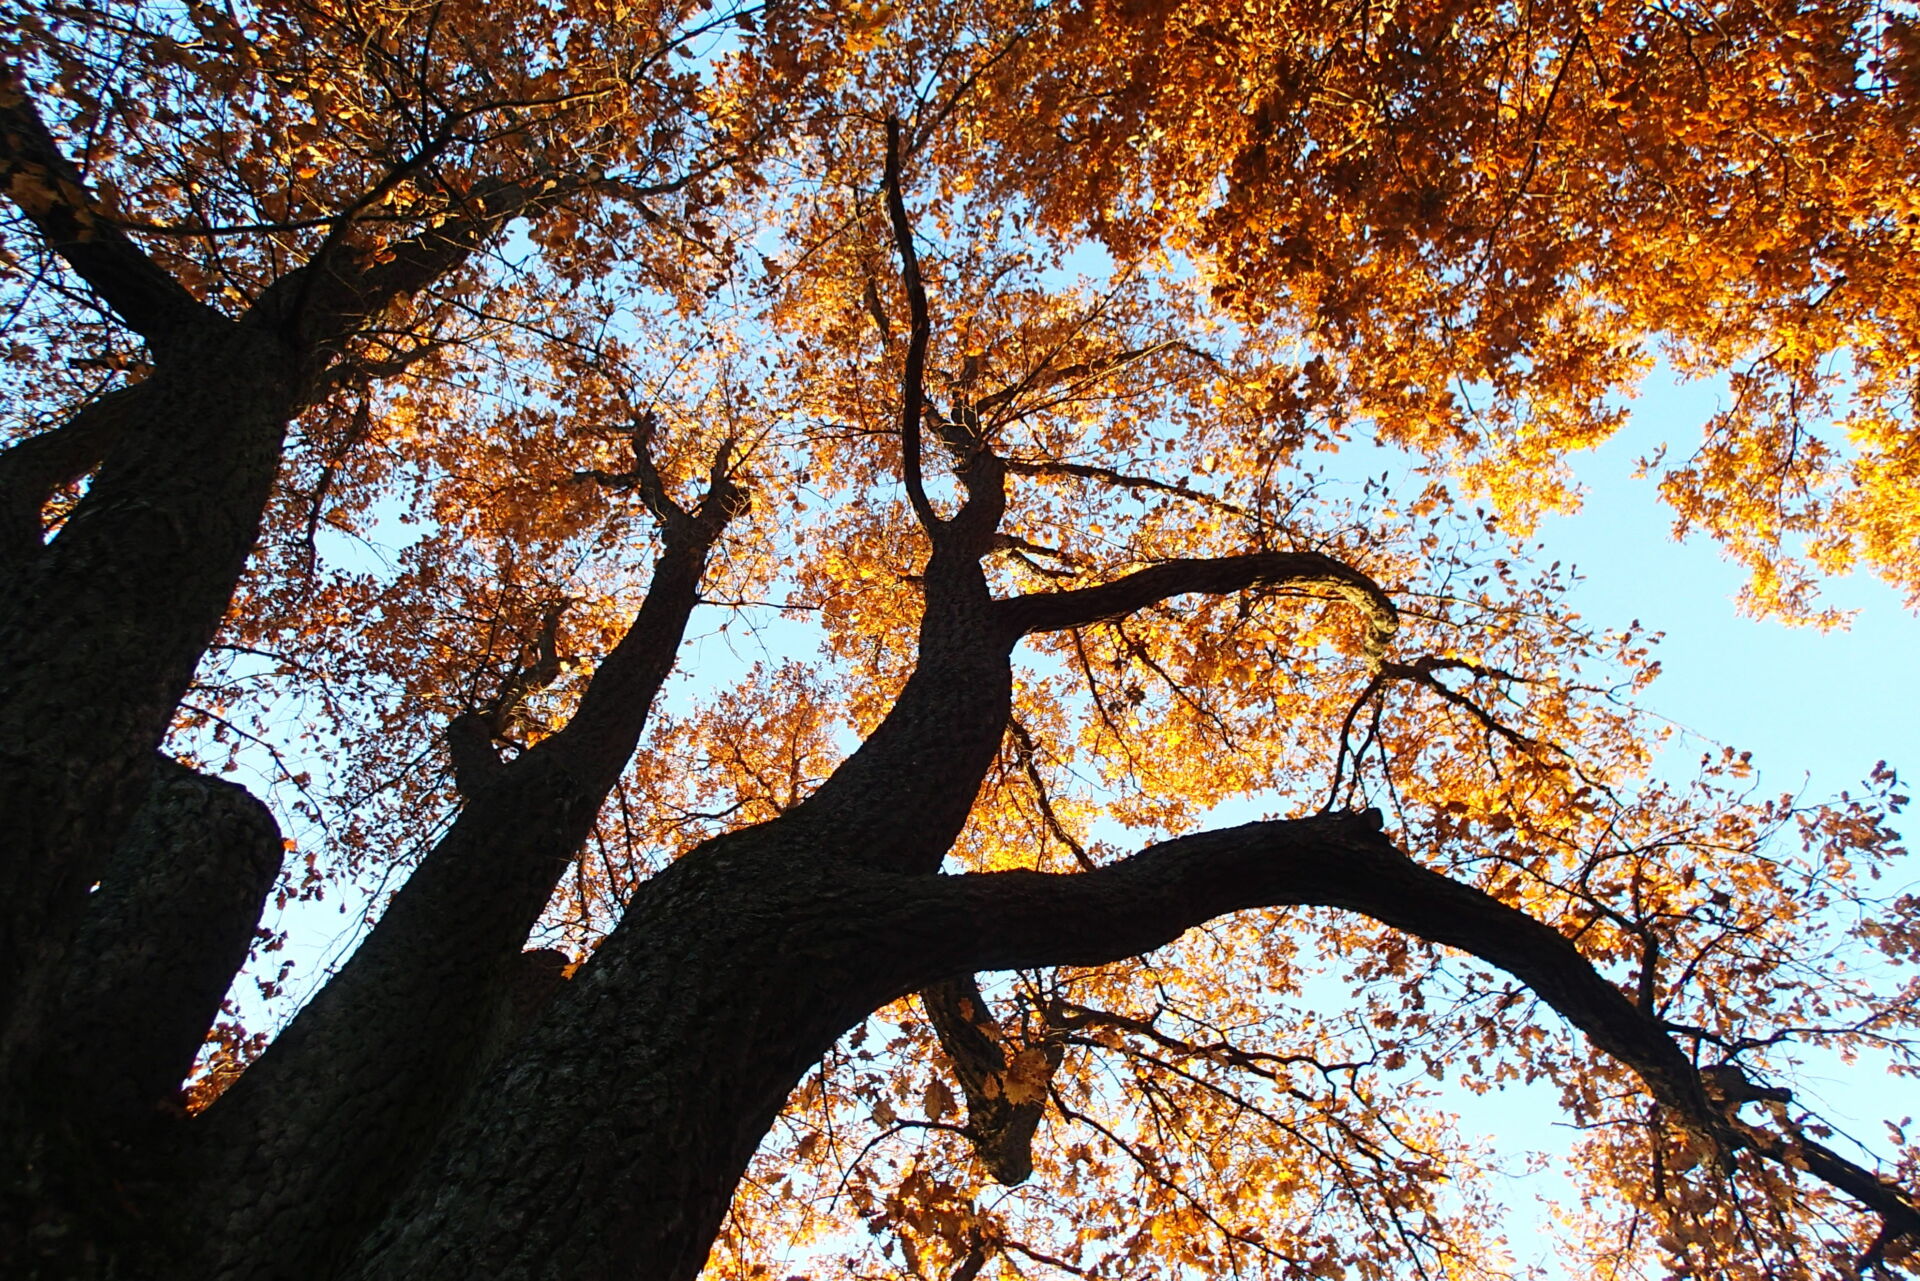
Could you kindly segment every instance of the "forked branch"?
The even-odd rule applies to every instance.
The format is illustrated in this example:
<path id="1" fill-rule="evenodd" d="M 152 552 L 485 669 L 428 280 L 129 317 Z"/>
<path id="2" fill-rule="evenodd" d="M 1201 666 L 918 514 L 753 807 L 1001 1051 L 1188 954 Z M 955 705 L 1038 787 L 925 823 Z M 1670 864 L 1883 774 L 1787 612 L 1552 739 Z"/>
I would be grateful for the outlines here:
<path id="1" fill-rule="evenodd" d="M 376 255 L 344 243 L 273 282 L 250 309 L 249 318 L 274 325 L 296 336 L 298 349 L 307 353 L 336 349 L 395 303 L 425 289 L 457 269 L 514 218 L 533 215 L 555 204 L 569 190 L 550 182 L 541 186 L 500 180 L 463 193 L 457 211 L 440 225 L 427 227 L 384 246 Z"/>

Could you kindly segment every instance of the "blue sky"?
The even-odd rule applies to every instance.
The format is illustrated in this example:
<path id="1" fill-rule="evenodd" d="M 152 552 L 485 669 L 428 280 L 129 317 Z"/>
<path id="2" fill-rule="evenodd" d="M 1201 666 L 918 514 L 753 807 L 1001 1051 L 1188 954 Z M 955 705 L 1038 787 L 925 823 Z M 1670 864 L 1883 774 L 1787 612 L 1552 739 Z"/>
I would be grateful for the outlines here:
<path id="1" fill-rule="evenodd" d="M 1909 669 L 1920 652 L 1920 621 L 1904 609 L 1897 593 L 1876 579 L 1859 575 L 1830 582 L 1825 595 L 1834 606 L 1858 611 L 1850 630 L 1827 632 L 1741 618 L 1732 603 L 1744 574 L 1703 537 L 1676 544 L 1671 535 L 1672 512 L 1659 502 L 1653 481 L 1632 479 L 1634 460 L 1664 438 L 1681 454 L 1719 403 L 1719 391 L 1711 383 L 1675 387 L 1658 374 L 1634 407 L 1633 426 L 1601 449 L 1576 461 L 1589 493 L 1581 512 L 1545 521 L 1539 533 L 1551 556 L 1578 564 L 1586 579 L 1574 594 L 1578 607 L 1596 621 L 1616 625 L 1633 618 L 1667 634 L 1658 651 L 1665 672 L 1646 700 L 1651 707 L 1693 732 L 1751 752 L 1768 785 L 1822 795 L 1855 785 L 1879 759 L 1910 772 L 1920 769 L 1920 734 Z"/>
<path id="2" fill-rule="evenodd" d="M 1674 541 L 1672 512 L 1660 502 L 1653 481 L 1632 478 L 1635 461 L 1664 439 L 1680 457 L 1721 402 L 1714 384 L 1677 385 L 1657 372 L 1633 406 L 1632 425 L 1601 449 L 1573 461 L 1589 493 L 1580 512 L 1544 521 L 1538 535 L 1547 556 L 1576 564 L 1585 578 L 1572 595 L 1573 604 L 1597 624 L 1619 626 L 1634 618 L 1667 635 L 1656 651 L 1664 671 L 1642 702 L 1692 734 L 1669 747 L 1675 769 L 1687 770 L 1703 748 L 1701 738 L 1751 751 L 1763 792 L 1802 792 L 1811 801 L 1854 787 L 1883 759 L 1909 779 L 1920 775 L 1920 732 L 1911 669 L 1920 653 L 1920 620 L 1905 610 L 1898 594 L 1876 579 L 1857 576 L 1828 583 L 1826 601 L 1857 613 L 1849 630 L 1827 632 L 1740 617 L 1733 602 L 1745 575 L 1704 538 Z M 1445 1103 L 1461 1113 L 1463 1129 L 1491 1135 L 1513 1176 L 1503 1190 L 1512 1208 L 1508 1231 L 1520 1262 L 1541 1265 L 1558 1278 L 1535 1199 L 1567 1196 L 1572 1187 L 1553 1173 L 1519 1175 L 1525 1151 L 1564 1152 L 1569 1138 L 1552 1088 L 1512 1088 L 1482 1099 L 1454 1090 Z M 1913 1083 L 1886 1074 L 1883 1064 L 1818 1063 L 1798 1092 L 1803 1101 L 1869 1143 L 1885 1142 L 1880 1120 L 1914 1112 Z M 1916 831 L 1911 810 L 1897 825 L 1911 840 Z M 1920 859 L 1908 858 L 1908 882 L 1920 882 Z"/>

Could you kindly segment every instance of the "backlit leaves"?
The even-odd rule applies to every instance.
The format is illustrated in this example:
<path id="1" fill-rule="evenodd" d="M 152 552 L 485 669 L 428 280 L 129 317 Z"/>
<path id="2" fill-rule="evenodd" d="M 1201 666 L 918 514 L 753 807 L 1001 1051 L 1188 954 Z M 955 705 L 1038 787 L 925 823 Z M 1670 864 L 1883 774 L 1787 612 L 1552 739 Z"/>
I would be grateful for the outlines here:
<path id="1" fill-rule="evenodd" d="M 376 263 L 412 235 L 457 223 L 490 184 L 519 183 L 544 197 L 468 264 L 378 315 L 329 359 L 317 403 L 299 420 L 251 573 L 180 721 L 181 749 L 267 773 L 307 856 L 287 895 L 386 886 L 455 811 L 446 726 L 475 713 L 509 757 L 557 730 L 645 597 L 664 536 L 635 449 L 676 502 L 691 503 L 721 459 L 752 498 L 715 551 L 677 680 L 539 930 L 583 961 L 641 880 L 702 839 L 789 811 L 881 720 L 914 664 L 927 545 L 906 501 L 896 429 L 909 308 L 878 187 L 886 116 L 907 121 L 906 184 L 930 306 L 928 501 L 950 514 L 971 440 L 1006 460 L 1009 505 L 987 574 L 999 596 L 1087 587 L 1171 558 L 1311 550 L 1369 574 L 1402 611 L 1385 660 L 1350 602 L 1300 587 L 1189 597 L 1033 639 L 1019 651 L 1012 727 L 948 867 L 1072 872 L 1202 825 L 1376 805 L 1408 853 L 1553 926 L 1697 1056 L 1784 1083 L 1815 1053 L 1878 1054 L 1911 1071 L 1916 905 L 1897 888 L 1896 776 L 1828 804 L 1756 792 L 1746 758 L 1712 747 L 1691 777 L 1654 763 L 1674 735 L 1635 701 L 1658 675 L 1657 634 L 1571 611 L 1568 571 L 1524 536 L 1537 516 L 1578 501 L 1566 458 L 1609 437 L 1653 361 L 1724 383 L 1721 412 L 1652 467 L 1682 526 L 1711 533 L 1752 570 L 1752 608 L 1818 620 L 1817 575 L 1862 565 L 1916 591 L 1914 33 L 1907 18 L 1865 5 L 1122 3 L 547 5 L 11 6 L 7 46 L 112 221 L 201 299 L 232 315 L 323 254 Z M 1440 1090 L 1549 1082 L 1577 1127 L 1586 1201 L 1563 1209 L 1567 1247 L 1598 1275 L 1830 1276 L 1871 1249 L 1876 1228 L 1817 1182 L 1746 1157 L 1725 1168 L 1516 984 L 1394 931 L 1325 910 L 1228 918 L 1122 965 L 982 979 L 1009 1062 L 996 1087 L 1013 1104 L 1045 1104 L 1028 1182 L 994 1184 L 962 1134 L 965 1104 L 919 1007 L 897 1002 L 839 1045 L 794 1095 L 739 1192 L 710 1275 L 1505 1276 L 1521 1271 L 1490 1193 L 1493 1162 L 1448 1118 Z M 17 222 L 3 240 L 10 430 L 23 437 L 145 370 L 145 357 Z M 240 1021 L 222 1021 L 201 1093 L 258 1048 Z M 1915 1148 L 1897 1131 L 1881 1168 L 1914 1182 Z M 1794 1104 L 1774 1124 L 1816 1138 L 1817 1116 Z"/>

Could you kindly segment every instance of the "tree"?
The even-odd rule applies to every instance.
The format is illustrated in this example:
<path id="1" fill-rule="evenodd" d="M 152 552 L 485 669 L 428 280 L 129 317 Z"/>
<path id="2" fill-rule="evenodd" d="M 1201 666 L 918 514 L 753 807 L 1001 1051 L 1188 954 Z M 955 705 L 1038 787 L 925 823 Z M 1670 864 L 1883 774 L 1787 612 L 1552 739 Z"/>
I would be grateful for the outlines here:
<path id="1" fill-rule="evenodd" d="M 1599 1202 L 1574 1242 L 1614 1266 L 1775 1277 L 1903 1267 L 1920 1232 L 1911 1147 L 1885 1175 L 1838 1149 L 1785 1085 L 1799 1045 L 1908 1055 L 1915 991 L 1856 963 L 1913 959 L 1915 903 L 1871 884 L 1897 852 L 1895 776 L 1822 806 L 1750 796 L 1744 756 L 1712 753 L 1687 787 L 1648 773 L 1659 734 L 1632 699 L 1657 673 L 1645 634 L 1583 625 L 1516 539 L 1527 497 L 1488 458 L 1540 460 L 1592 440 L 1649 334 L 1695 341 L 1732 304 L 1653 292 L 1643 237 L 1745 161 L 1703 144 L 1662 158 L 1663 196 L 1594 207 L 1589 185 L 1521 210 L 1545 161 L 1618 175 L 1574 66 L 1636 66 L 1635 112 L 1696 120 L 1686 68 L 1788 66 L 1794 23 L 1731 9 L 1708 56 L 1626 10 L 1440 9 L 1370 18 L 1351 68 L 1334 12 L 1260 28 L 1224 11 L 981 6 L 550 9 L 498 4 L 34 12 L 18 21 L 3 120 L 20 438 L 0 459 L 7 542 L 5 1041 L 8 1259 L 22 1275 L 354 1276 L 766 1275 L 786 1240 L 911 1274 L 1500 1271 L 1477 1169 L 1407 1079 L 1413 1067 L 1481 1089 L 1521 1075 L 1561 1086 Z M 226 985 L 282 941 L 257 930 L 264 901 L 323 894 L 359 877 L 388 887 L 360 946 L 264 1050 Z M 817 630 L 822 659 L 755 670 L 686 711 L 663 693 L 703 605 L 748 630 L 781 613 Z M 1306 461 L 1364 423 L 1435 458 L 1417 493 L 1343 482 Z M 1905 110 L 1878 70 L 1806 90 L 1828 118 Z M 282 774 L 278 812 L 208 770 L 246 755 Z M 1794 225 L 1806 256 L 1860 225 L 1818 205 Z M 1071 283 L 1065 260 L 1084 234 L 1106 246 L 1105 281 Z M 1485 451 L 1459 427 L 1481 384 L 1499 406 Z M 1512 508 L 1500 523 L 1452 492 L 1447 465 Z M 1269 817 L 1203 828 L 1216 804 L 1252 796 Z M 1905 32 L 1850 14 L 1841 53 Z M 1219 60 L 1145 56 L 1166 40 L 1221 49 Z M 1311 113 L 1346 100 L 1360 113 L 1332 134 Z M 1262 68 L 1221 110 L 1234 59 Z"/>

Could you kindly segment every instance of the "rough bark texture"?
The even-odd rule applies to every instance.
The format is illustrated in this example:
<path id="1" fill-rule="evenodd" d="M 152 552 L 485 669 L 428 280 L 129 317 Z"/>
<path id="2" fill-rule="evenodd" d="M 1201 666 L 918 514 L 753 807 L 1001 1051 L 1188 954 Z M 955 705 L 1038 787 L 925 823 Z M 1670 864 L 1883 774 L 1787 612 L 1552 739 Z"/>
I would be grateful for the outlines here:
<path id="1" fill-rule="evenodd" d="M 38 1026 L 88 897 L 145 793 L 151 759 L 225 610 L 254 539 L 277 466 L 282 436 L 298 399 L 286 353 L 273 336 L 231 326 L 205 333 L 179 368 L 164 367 L 139 387 L 125 427 L 59 534 L 12 575 L 0 619 L 0 746 L 0 810 L 11 816 L 8 856 L 0 867 L 0 977 L 9 1000 L 1 1055 L 13 1065 L 19 1040 Z"/>
<path id="2" fill-rule="evenodd" d="M 640 889 L 609 941 L 481 1091 L 352 1276 L 692 1276 L 702 1264 L 740 1173 L 796 1081 L 848 1027 L 880 1004 L 951 972 L 930 968 L 895 907 L 899 885 L 931 876 L 961 828 L 1005 729 L 1011 690 L 1008 633 L 994 626 L 977 556 L 943 555 L 938 543 L 927 573 L 920 664 L 882 724 L 812 797 L 780 819 L 709 841 Z M 549 1231 L 588 1188 L 618 1210 L 576 1230 Z M 485 1154 L 525 1150 L 529 1160 L 509 1173 Z M 588 1024 L 608 1030 L 583 1039 L 577 1031 Z"/>
<path id="3" fill-rule="evenodd" d="M 179 1111 L 178 1091 L 236 973 L 248 957 L 263 906 L 282 866 L 283 846 L 279 827 L 264 804 L 237 784 L 205 776 L 167 757 L 156 761 L 147 797 L 91 899 L 73 948 L 74 962 L 61 1000 L 65 1029 L 48 1039 L 58 1046 L 68 1094 L 102 1128 L 131 1134 Z"/>
<path id="4" fill-rule="evenodd" d="M 312 260 L 280 277 L 236 320 L 199 301 L 97 210 L 82 174 L 59 148 L 12 69 L 0 67 L 0 185 L 47 245 L 147 347 L 153 372 L 80 410 L 66 423 L 1 455 L 0 462 L 0 786 L 6 845 L 0 849 L 0 1097 L 9 1200 L 0 1238 L 8 1259 L 57 1275 L 115 1268 L 116 1247 L 72 1239 L 76 1222 L 115 1219 L 85 1203 L 90 1187 L 132 1185 L 102 1152 L 69 1152 L 71 1136 L 95 1127 L 63 1115 L 74 1077 L 61 1065 L 71 1021 L 62 1003 L 71 983 L 92 972 L 77 950 L 95 901 L 113 904 L 118 920 L 177 927 L 183 881 L 113 862 L 148 791 L 155 753 L 226 610 L 258 534 L 290 420 L 331 385 L 330 372 L 354 337 L 397 302 L 457 268 L 510 220 L 558 197 L 563 185 L 548 182 L 538 196 L 508 181 L 466 195 L 450 215 L 369 255 L 338 234 Z M 207 949 L 165 1013 L 171 1032 L 112 1052 L 146 1056 L 101 1070 L 138 1094 L 177 1070 L 181 1010 L 204 1003 L 204 966 L 232 973 L 228 924 L 208 927 Z M 86 493 L 51 538 L 42 540 L 41 509 L 57 488 L 90 476 Z M 251 863 L 206 907 L 216 917 L 252 892 Z M 598 802 L 570 794 L 560 805 L 576 828 Z M 169 854 L 188 878 L 199 857 L 186 847 Z M 488 956 L 479 969 L 494 980 L 512 961 Z M 114 1221 L 135 1224 L 152 1206 L 130 1207 Z M 517 954 L 525 929 L 501 953 Z"/>
<path id="5" fill-rule="evenodd" d="M 0 1081 L 18 1085 L 22 1044 L 37 1036 L 86 898 L 144 792 L 147 765 L 223 616 L 256 538 L 290 419 L 327 388 L 326 371 L 360 330 L 393 304 L 456 269 L 511 219 L 561 197 L 558 183 L 538 196 L 507 181 L 467 195 L 461 212 L 367 256 L 337 237 L 316 258 L 278 278 L 237 321 L 194 298 L 96 210 L 79 171 L 60 150 L 9 68 L 0 68 L 0 180 L 46 242 L 148 346 L 155 371 L 59 428 L 57 439 L 24 442 L 0 466 L 0 536 L 9 536 L 0 604 L 0 809 L 11 821 L 0 873 Z M 89 490 L 51 541 L 33 547 L 28 516 L 55 485 L 90 471 Z"/>
<path id="6" fill-rule="evenodd" d="M 447 835 L 425 856 L 352 958 L 196 1128 L 194 1184 L 206 1188 L 185 1201 L 180 1212 L 206 1225 L 191 1268 L 198 1276 L 323 1277 L 354 1246 L 419 1162 L 480 1071 L 529 1020 L 541 986 L 522 945 L 636 746 L 661 683 L 670 674 L 713 542 L 745 499 L 718 470 L 706 500 L 694 514 L 661 502 L 667 540 L 646 600 L 622 641 L 602 663 L 568 726 L 506 764 L 461 721 L 467 802 Z"/>
<path id="7" fill-rule="evenodd" d="M 0 1257 L 32 1256 L 49 1275 L 92 1273 L 92 1256 L 124 1247 L 137 1257 L 166 1235 L 147 1217 L 157 1190 L 173 1177 L 172 1150 L 184 1123 L 179 1089 L 234 975 L 247 959 L 261 910 L 281 866 L 281 832 L 265 807 L 244 789 L 164 758 L 154 761 L 149 792 L 86 907 L 57 1004 L 34 1045 L 39 1057 L 27 1065 L 33 1128 L 9 1133 L 11 1166 L 0 1193 L 10 1204 L 7 1227 L 21 1234 Z"/>

